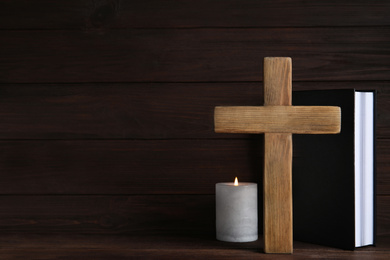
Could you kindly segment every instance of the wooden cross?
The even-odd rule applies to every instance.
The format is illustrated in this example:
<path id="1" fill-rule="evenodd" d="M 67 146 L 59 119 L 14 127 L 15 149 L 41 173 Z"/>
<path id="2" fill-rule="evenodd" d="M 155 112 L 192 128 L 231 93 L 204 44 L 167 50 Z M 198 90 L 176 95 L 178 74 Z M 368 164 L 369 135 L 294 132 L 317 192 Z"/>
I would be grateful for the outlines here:
<path id="1" fill-rule="evenodd" d="M 264 240 L 264 252 L 269 253 L 292 253 L 293 249 L 292 214 L 292 134 L 334 134 L 340 132 L 341 124 L 341 107 L 321 106 L 292 106 L 292 71 L 291 58 L 277 57 L 265 57 L 264 62 L 264 106 L 238 106 L 234 107 L 228 106 L 221 106 L 215 107 L 214 119 L 215 123 L 215 133 L 264 133 L 264 159 L 263 188 Z"/>

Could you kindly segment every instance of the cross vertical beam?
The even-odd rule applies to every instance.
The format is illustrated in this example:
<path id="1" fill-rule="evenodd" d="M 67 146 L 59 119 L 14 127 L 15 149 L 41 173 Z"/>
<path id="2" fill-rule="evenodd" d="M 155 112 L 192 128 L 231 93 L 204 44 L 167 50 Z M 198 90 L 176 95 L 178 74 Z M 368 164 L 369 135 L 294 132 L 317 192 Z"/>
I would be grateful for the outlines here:
<path id="1" fill-rule="evenodd" d="M 291 58 L 270 57 L 264 59 L 264 106 L 216 106 L 214 112 L 215 133 L 246 133 L 257 134 L 264 133 L 264 199 L 264 252 L 269 253 L 292 253 L 293 249 L 292 216 L 292 134 L 336 134 L 341 132 L 341 107 L 327 106 L 292 106 L 292 66 Z"/>
<path id="2" fill-rule="evenodd" d="M 264 159 L 263 188 L 263 196 L 264 202 L 263 206 L 264 222 L 264 251 L 267 253 L 292 253 L 293 249 L 292 212 L 292 133 L 264 133 Z M 264 106 L 292 106 L 292 69 L 291 58 L 270 57 L 264 59 Z"/>

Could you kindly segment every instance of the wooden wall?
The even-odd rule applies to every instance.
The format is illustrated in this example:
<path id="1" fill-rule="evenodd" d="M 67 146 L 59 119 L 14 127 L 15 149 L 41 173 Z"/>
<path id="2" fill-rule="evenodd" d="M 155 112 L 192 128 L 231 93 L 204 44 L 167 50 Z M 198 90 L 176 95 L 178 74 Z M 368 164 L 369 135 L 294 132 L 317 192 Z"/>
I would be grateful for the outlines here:
<path id="1" fill-rule="evenodd" d="M 213 133 L 213 108 L 217 105 L 262 105 L 262 64 L 264 56 L 290 56 L 293 60 L 293 90 L 348 88 L 378 89 L 377 171 L 378 235 L 390 234 L 390 2 L 385 0 L 369 1 L 323 0 L 317 1 L 267 0 L 191 0 L 173 1 L 145 0 L 139 1 L 87 0 L 0 1 L 0 227 L 2 231 L 16 232 L 110 234 L 158 235 L 171 234 L 214 236 L 214 186 L 216 182 L 231 181 L 236 174 L 244 181 L 257 181 L 261 179 L 262 157 L 262 136 L 217 134 Z"/>

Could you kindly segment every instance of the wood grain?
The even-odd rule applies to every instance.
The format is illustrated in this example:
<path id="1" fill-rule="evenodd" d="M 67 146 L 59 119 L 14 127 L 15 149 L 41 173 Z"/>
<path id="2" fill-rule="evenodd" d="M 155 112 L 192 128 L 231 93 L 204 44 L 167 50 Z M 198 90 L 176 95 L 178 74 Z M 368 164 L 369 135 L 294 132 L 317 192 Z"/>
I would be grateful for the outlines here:
<path id="1" fill-rule="evenodd" d="M 377 231 L 377 235 L 389 235 L 390 233 L 390 195 L 385 195 L 387 196 L 377 196 L 376 199 L 376 219 L 377 227 L 376 225 Z"/>
<path id="2" fill-rule="evenodd" d="M 1 196 L 0 200 L 3 206 L 0 210 L 0 225 L 3 233 L 25 232 L 32 233 L 95 234 L 123 234 L 135 236 L 156 235 L 173 235 L 202 236 L 215 237 L 215 200 L 214 195 L 171 195 L 167 196 L 157 195 L 131 196 L 66 196 Z"/>
<path id="3" fill-rule="evenodd" d="M 2 177 L 0 183 L 1 194 L 75 194 L 181 194 L 214 194 L 216 182 L 232 182 L 237 175 L 241 181 L 256 181 L 261 177 L 262 139 L 234 140 L 230 142 L 222 140 L 143 140 L 47 141 L 43 140 L 31 141 L 6 141 L 0 142 L 0 170 Z"/>
<path id="4" fill-rule="evenodd" d="M 0 139 L 63 139 L 164 139 L 186 139 L 203 138 L 207 139 L 246 138 L 250 137 L 244 134 L 215 134 L 213 127 L 214 123 L 213 112 L 215 106 L 259 106 L 263 104 L 262 82 L 252 83 L 152 83 L 102 84 L 95 83 L 85 84 L 0 84 L 0 115 L 2 122 L 0 126 Z M 377 137 L 382 138 L 390 138 L 390 92 L 388 87 L 390 82 L 362 82 L 294 82 L 294 90 L 355 88 L 360 90 L 369 89 L 374 89 L 378 90 L 377 101 Z"/>
<path id="5" fill-rule="evenodd" d="M 376 195 L 390 195 L 390 162 L 389 158 L 390 150 L 390 139 L 377 139 L 376 146 L 376 165 L 377 169 L 376 182 Z M 390 200 L 389 202 L 388 210 L 390 210 Z M 390 226 L 390 217 L 389 219 L 389 228 Z"/>
<path id="6" fill-rule="evenodd" d="M 378 90 L 377 153 L 377 227 L 379 236 L 376 247 L 368 247 L 352 252 L 294 242 L 294 256 L 302 259 L 323 257 L 333 259 L 370 258 L 389 259 L 390 238 L 381 236 L 390 234 L 390 169 L 389 165 L 390 109 L 389 72 L 390 4 L 387 0 L 370 1 L 322 0 L 313 2 L 284 0 L 168 1 L 67 0 L 43 1 L 14 0 L 0 2 L 0 155 L 0 193 L 1 259 L 119 259 L 140 258 L 177 259 L 244 259 L 263 258 L 280 259 L 279 255 L 260 255 L 261 240 L 251 244 L 225 244 L 214 239 L 214 183 L 221 181 L 229 181 L 238 174 L 248 181 L 257 181 L 262 172 L 262 136 L 253 137 L 243 134 L 215 134 L 213 130 L 213 110 L 215 106 L 262 106 L 262 59 L 266 56 L 291 56 L 294 60 L 294 90 L 355 88 Z"/>
<path id="7" fill-rule="evenodd" d="M 264 202 L 263 206 L 264 224 L 263 228 L 264 236 L 264 251 L 267 253 L 293 253 L 293 232 L 292 228 L 293 224 L 292 207 L 292 134 L 270 134 L 266 133 L 264 136 L 264 161 L 263 192 Z"/>
<path id="8" fill-rule="evenodd" d="M 0 51 L 0 83 L 59 83 L 120 82 L 204 82 L 261 81 L 262 59 L 267 56 L 281 56 L 287 53 L 294 59 L 294 81 L 329 81 L 390 80 L 388 59 L 390 27 L 340 28 L 325 28 L 223 29 L 194 29 L 188 30 L 168 29 L 164 30 L 146 29 L 117 30 L 104 33 L 87 33 L 78 31 L 34 30 L 1 31 L 2 47 Z"/>
<path id="9" fill-rule="evenodd" d="M 264 232 L 264 251 L 267 253 L 293 253 L 292 208 L 292 133 L 264 133 L 264 161 L 263 184 L 263 208 L 264 224 L 263 228 Z M 268 57 L 264 59 L 264 106 L 292 106 L 292 62 L 291 58 L 275 57 Z"/>
<path id="10" fill-rule="evenodd" d="M 264 95 L 264 106 L 292 106 L 292 59 L 289 57 L 264 57 L 263 75 L 264 79 L 263 91 Z"/>
<path id="11" fill-rule="evenodd" d="M 5 259 L 19 260 L 30 259 L 73 259 L 77 260 L 92 259 L 102 260 L 109 259 L 168 259 L 246 259 L 280 259 L 281 255 L 265 255 L 258 251 L 258 242 L 248 243 L 224 243 L 216 240 L 211 237 L 179 236 L 129 236 L 107 235 L 103 236 L 83 234 L 5 234 L 0 237 L 1 244 L 0 253 Z M 304 243 L 295 242 L 296 248 L 294 258 L 308 259 L 321 257 L 329 259 L 349 259 L 353 258 L 374 259 L 386 259 L 389 255 L 389 236 L 380 236 L 376 247 L 367 247 L 354 251 L 343 250 Z"/>
<path id="12" fill-rule="evenodd" d="M 244 181 L 258 182 L 262 175 L 263 147 L 263 137 L 252 135 L 252 139 L 190 140 L 153 140 L 145 141 L 141 140 L 93 141 L 48 141 L 42 140 L 30 141 L 0 141 L 0 170 L 2 174 L 0 185 L 1 194 L 173 194 L 213 194 L 215 182 L 232 181 L 236 175 Z M 390 164 L 387 155 L 389 151 L 390 143 L 389 139 L 377 139 L 377 177 L 376 194 L 381 195 L 390 195 Z M 294 145 L 295 156 L 300 154 L 299 146 Z M 294 166 L 303 167 L 298 160 L 293 160 Z"/>
<path id="13" fill-rule="evenodd" d="M 0 10 L 0 29 L 59 29 L 88 30 L 97 29 L 101 30 L 115 28 L 182 28 L 205 27 L 296 27 L 329 26 L 335 27 L 346 26 L 390 26 L 387 14 L 390 10 L 390 4 L 385 0 L 378 0 L 373 4 L 362 0 L 350 2 L 345 0 L 341 1 L 324 0 L 313 2 L 299 2 L 288 0 L 264 0 L 260 2 L 255 0 L 236 0 L 214 1 L 203 0 L 193 1 L 164 1 L 154 0 L 134 1 L 102 0 L 98 1 L 80 0 L 62 0 L 54 2 L 49 0 L 34 2 L 26 0 L 16 0 L 2 3 Z"/>
<path id="14" fill-rule="evenodd" d="M 203 195 L 142 195 L 94 196 L 72 195 L 54 196 L 36 195 L 0 196 L 0 201 L 3 205 L 0 209 L 0 225 L 3 234 L 43 234 L 58 233 L 63 235 L 70 234 L 121 234 L 129 236 L 158 236 L 162 237 L 171 235 L 179 237 L 200 237 L 207 238 L 203 243 L 215 239 L 215 194 Z M 377 236 L 390 235 L 389 218 L 390 220 L 390 196 L 379 196 L 377 200 Z M 225 247 L 231 247 L 238 244 L 220 243 Z M 258 250 L 263 244 L 259 241 L 254 243 Z M 2 249 L 5 242 L 1 241 Z"/>
<path id="15" fill-rule="evenodd" d="M 336 134 L 340 132 L 341 126 L 341 111 L 340 107 L 322 106 L 261 106 L 256 107 L 250 106 L 241 106 L 233 107 L 216 107 L 214 115 L 215 129 L 217 133 L 281 133 L 308 134 Z"/>

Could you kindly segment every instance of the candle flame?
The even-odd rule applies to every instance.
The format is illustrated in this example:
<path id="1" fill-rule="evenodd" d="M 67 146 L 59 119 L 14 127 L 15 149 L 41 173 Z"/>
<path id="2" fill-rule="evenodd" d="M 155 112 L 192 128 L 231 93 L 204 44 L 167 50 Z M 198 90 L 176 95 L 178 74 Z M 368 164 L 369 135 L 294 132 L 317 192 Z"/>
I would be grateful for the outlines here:
<path id="1" fill-rule="evenodd" d="M 236 177 L 234 182 L 234 186 L 238 186 L 238 178 Z"/>

